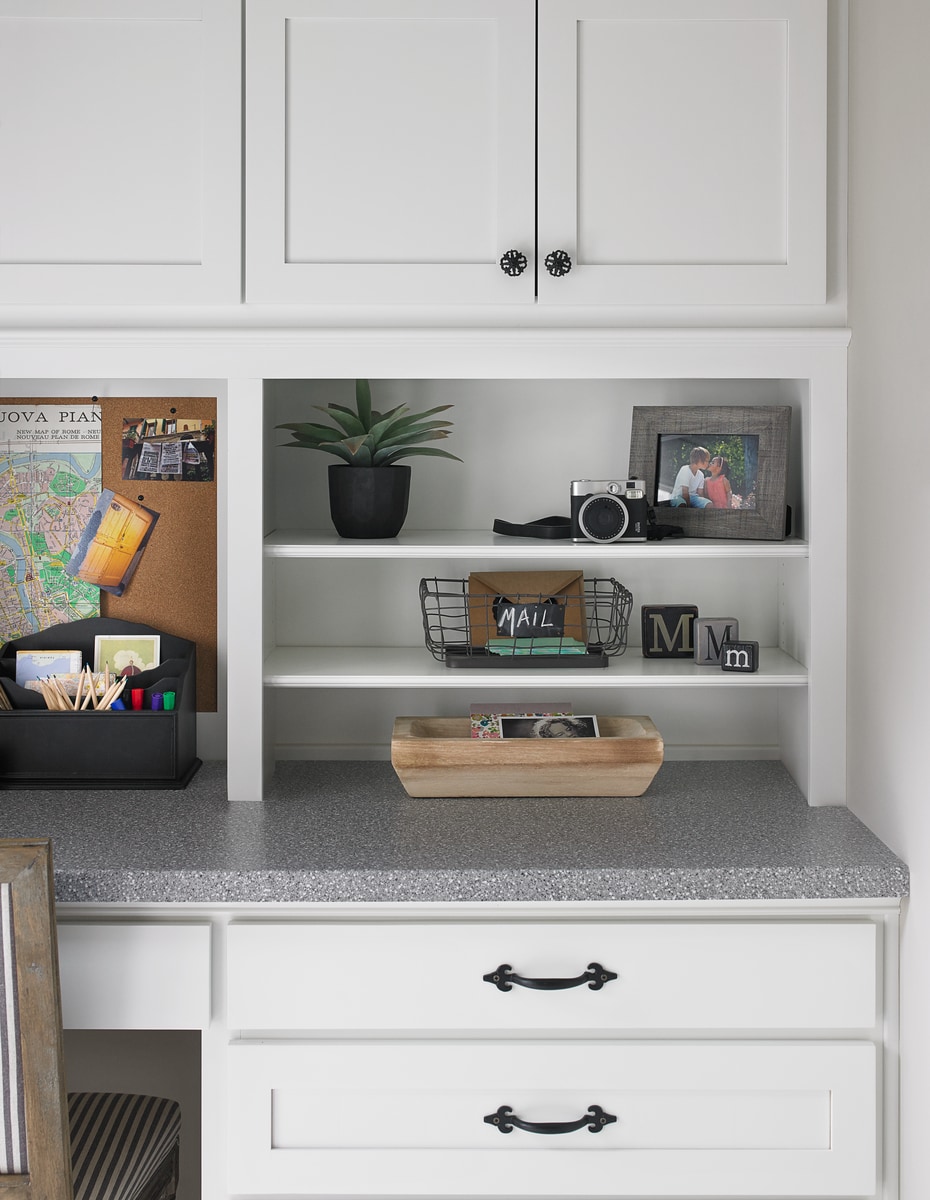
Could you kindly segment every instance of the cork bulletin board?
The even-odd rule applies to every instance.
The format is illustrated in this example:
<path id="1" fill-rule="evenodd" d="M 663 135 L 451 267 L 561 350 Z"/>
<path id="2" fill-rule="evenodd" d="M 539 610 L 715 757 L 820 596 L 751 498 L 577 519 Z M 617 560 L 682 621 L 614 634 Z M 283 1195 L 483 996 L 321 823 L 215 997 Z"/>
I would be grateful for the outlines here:
<path id="1" fill-rule="evenodd" d="M 217 398 L 161 398 L 87 397 L 85 402 L 101 405 L 102 485 L 159 513 L 153 534 L 125 593 L 120 597 L 101 591 L 101 616 L 145 623 L 197 644 L 197 710 L 210 713 L 217 710 L 217 498 L 216 471 L 211 482 L 122 478 L 123 424 L 127 418 L 216 420 Z"/>

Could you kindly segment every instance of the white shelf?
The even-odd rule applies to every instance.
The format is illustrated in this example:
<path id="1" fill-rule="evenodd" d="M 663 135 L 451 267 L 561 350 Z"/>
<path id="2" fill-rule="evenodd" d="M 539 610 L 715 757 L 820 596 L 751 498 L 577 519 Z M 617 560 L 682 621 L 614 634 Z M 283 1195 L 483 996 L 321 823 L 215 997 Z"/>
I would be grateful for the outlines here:
<path id="1" fill-rule="evenodd" d="M 588 542 L 576 544 L 568 540 L 548 540 L 512 537 L 481 531 L 419 530 L 405 531 L 395 539 L 371 540 L 340 539 L 335 533 L 321 530 L 274 530 L 264 538 L 264 557 L 269 558 L 310 558 L 415 559 L 432 557 L 463 558 L 536 559 L 555 556 L 564 557 L 602 558 L 611 561 L 633 558 L 695 559 L 704 560 L 721 558 L 776 559 L 808 557 L 808 543 L 793 537 L 780 542 L 684 538 L 642 543 L 627 542 L 604 546 Z"/>
<path id="2" fill-rule="evenodd" d="M 491 688 L 596 688 L 601 687 L 722 688 L 807 687 L 807 670 L 797 661 L 777 648 L 761 648 L 758 672 L 742 674 L 694 664 L 686 660 L 656 660 L 644 658 L 637 647 L 612 660 L 607 668 L 518 670 L 507 668 L 450 668 L 432 658 L 424 647 L 331 647 L 278 646 L 264 661 L 263 680 L 265 686 L 280 688 L 442 688 L 480 690 Z"/>

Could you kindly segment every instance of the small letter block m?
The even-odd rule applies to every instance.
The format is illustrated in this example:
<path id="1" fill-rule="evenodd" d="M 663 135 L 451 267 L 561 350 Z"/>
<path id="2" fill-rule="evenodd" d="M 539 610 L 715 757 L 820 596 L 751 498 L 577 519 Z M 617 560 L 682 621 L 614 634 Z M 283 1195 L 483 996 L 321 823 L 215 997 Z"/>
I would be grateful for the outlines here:
<path id="1" fill-rule="evenodd" d="M 759 662 L 759 643 L 755 641 L 728 641 L 723 644 L 721 654 L 721 667 L 723 671 L 752 673 L 758 670 Z"/>

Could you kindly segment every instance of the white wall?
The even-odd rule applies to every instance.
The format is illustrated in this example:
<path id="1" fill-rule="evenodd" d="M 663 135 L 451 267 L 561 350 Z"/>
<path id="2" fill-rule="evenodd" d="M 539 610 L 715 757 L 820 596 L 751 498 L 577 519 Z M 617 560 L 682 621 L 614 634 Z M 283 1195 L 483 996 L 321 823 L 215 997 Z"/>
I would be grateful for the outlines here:
<path id="1" fill-rule="evenodd" d="M 930 1165 L 926 1111 L 930 1058 L 930 804 L 926 765 L 928 730 L 925 699 L 930 656 L 922 622 L 930 587 L 927 523 L 930 518 L 930 489 L 920 487 L 930 448 L 930 115 L 930 74 L 927 70 L 930 18 L 928 0 L 850 0 L 849 284 L 850 364 L 849 458 L 850 462 L 849 731 L 850 807 L 910 865 L 912 894 L 904 920 L 902 958 L 902 1200 L 924 1200 L 930 1193 Z"/>

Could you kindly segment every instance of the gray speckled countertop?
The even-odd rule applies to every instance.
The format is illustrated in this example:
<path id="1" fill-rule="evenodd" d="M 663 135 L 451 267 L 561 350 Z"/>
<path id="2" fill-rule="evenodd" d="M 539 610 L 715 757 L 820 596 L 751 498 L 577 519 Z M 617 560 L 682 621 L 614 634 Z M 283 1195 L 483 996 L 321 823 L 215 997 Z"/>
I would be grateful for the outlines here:
<path id="1" fill-rule="evenodd" d="M 224 763 L 206 764 L 183 791 L 0 791 L 0 830 L 4 836 L 52 837 L 58 902 L 309 902 L 772 899 L 904 897 L 908 891 L 908 870 L 848 809 L 809 807 L 784 768 L 776 762 L 666 763 L 645 795 L 635 799 L 602 798 L 429 800 L 408 798 L 388 762 L 279 763 L 265 802 L 227 803 Z"/>

